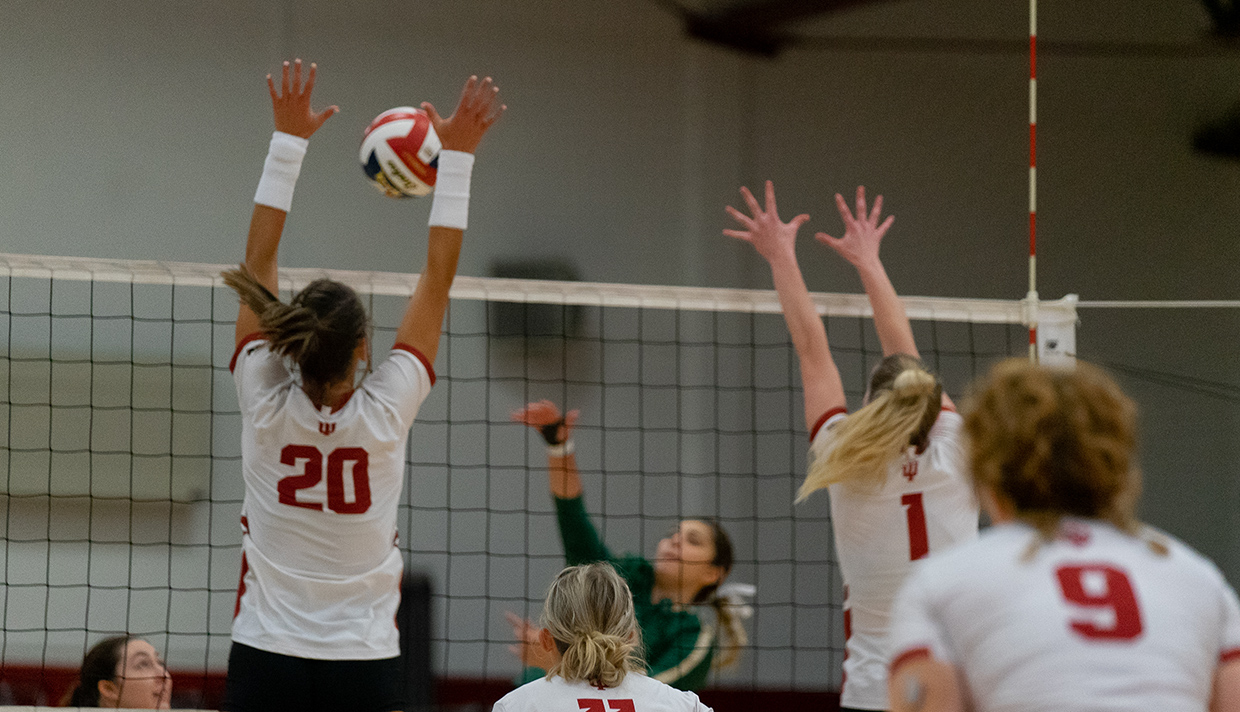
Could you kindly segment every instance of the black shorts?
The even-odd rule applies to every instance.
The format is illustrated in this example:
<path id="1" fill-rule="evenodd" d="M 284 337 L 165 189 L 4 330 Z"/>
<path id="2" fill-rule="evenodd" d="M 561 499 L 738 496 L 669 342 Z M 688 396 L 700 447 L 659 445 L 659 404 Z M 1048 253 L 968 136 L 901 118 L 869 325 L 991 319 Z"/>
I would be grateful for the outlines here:
<path id="1" fill-rule="evenodd" d="M 404 676 L 400 657 L 374 660 L 319 660 L 295 657 L 265 651 L 234 642 L 231 646 L 224 698 L 221 709 L 227 712 L 316 712 L 392 712 L 405 709 Z"/>

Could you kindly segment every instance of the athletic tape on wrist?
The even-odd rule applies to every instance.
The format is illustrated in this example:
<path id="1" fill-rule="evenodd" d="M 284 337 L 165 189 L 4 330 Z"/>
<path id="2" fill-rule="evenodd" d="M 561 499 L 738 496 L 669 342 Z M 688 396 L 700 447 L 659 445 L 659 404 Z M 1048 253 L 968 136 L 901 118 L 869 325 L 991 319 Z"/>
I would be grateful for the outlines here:
<path id="1" fill-rule="evenodd" d="M 559 431 L 561 426 L 565 425 L 565 420 L 562 418 L 551 423 L 546 424 L 538 430 L 548 445 L 552 446 L 561 444 L 564 441 L 560 439 Z"/>
<path id="2" fill-rule="evenodd" d="M 290 210 L 294 189 L 308 145 L 309 140 L 278 131 L 274 131 L 264 167 L 255 195 L 254 202 L 287 212 Z"/>
<path id="3" fill-rule="evenodd" d="M 473 154 L 450 150 L 441 150 L 438 158 L 436 182 L 430 215 L 429 225 L 465 230 L 467 226 L 470 191 L 470 183 L 474 158 Z"/>
<path id="4" fill-rule="evenodd" d="M 570 439 L 556 445 L 552 445 L 547 448 L 547 455 L 550 457 L 565 457 L 574 453 L 574 442 Z"/>

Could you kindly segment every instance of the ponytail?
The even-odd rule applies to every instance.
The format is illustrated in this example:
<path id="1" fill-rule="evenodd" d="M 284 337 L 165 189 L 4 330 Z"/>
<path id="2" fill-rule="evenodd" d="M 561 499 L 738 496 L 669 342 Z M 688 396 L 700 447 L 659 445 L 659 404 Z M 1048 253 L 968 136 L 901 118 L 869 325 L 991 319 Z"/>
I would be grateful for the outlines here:
<path id="1" fill-rule="evenodd" d="M 243 303 L 256 314 L 272 351 L 296 363 L 301 372 L 304 384 L 311 390 L 323 387 L 347 377 L 356 345 L 367 335 L 368 320 L 364 306 L 354 290 L 341 283 L 326 279 L 315 280 L 298 293 L 289 304 L 285 304 L 256 278 L 246 265 L 242 264 L 239 269 L 226 271 L 222 275 L 224 283 L 235 291 Z"/>
<path id="2" fill-rule="evenodd" d="M 921 366 L 919 361 L 907 356 L 896 356 L 888 359 L 906 359 L 913 364 L 898 371 L 888 384 L 870 388 L 875 397 L 867 405 L 835 426 L 835 432 L 824 447 L 814 447 L 814 460 L 798 493 L 797 502 L 802 501 L 815 491 L 837 483 L 847 483 L 877 490 L 885 482 L 889 464 L 910 446 L 922 449 L 928 444 L 929 433 L 941 409 L 942 387 L 938 380 Z"/>
<path id="3" fill-rule="evenodd" d="M 720 636 L 719 655 L 715 658 L 714 665 L 715 669 L 724 669 L 737 665 L 742 651 L 748 644 L 749 640 L 744 620 L 752 616 L 752 609 L 746 602 L 744 597 L 754 595 L 756 589 L 750 584 L 724 584 L 710 601 L 716 615 Z"/>
<path id="4" fill-rule="evenodd" d="M 543 612 L 543 622 L 555 641 L 561 653 L 561 660 L 548 671 L 548 677 L 559 675 L 568 682 L 587 682 L 594 686 L 609 688 L 618 686 L 629 672 L 640 672 L 646 668 L 640 654 L 641 640 L 630 590 L 625 582 L 609 563 L 596 563 L 565 568 L 557 577 L 549 589 Z"/>

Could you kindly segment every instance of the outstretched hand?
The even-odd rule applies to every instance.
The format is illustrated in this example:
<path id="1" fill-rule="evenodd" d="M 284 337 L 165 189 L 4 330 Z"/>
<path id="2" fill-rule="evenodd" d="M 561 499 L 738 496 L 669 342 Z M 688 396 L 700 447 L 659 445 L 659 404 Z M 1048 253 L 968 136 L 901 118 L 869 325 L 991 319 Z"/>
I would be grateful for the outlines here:
<path id="1" fill-rule="evenodd" d="M 822 232 L 817 233 L 815 237 L 818 241 L 831 247 L 845 259 L 858 268 L 878 260 L 881 240 L 894 220 L 894 216 L 889 216 L 879 225 L 883 198 L 881 194 L 876 198 L 872 210 L 867 212 L 865 190 L 864 186 L 858 186 L 856 193 L 856 214 L 854 215 L 841 195 L 837 193 L 835 197 L 840 214 L 845 226 L 844 237 L 836 238 Z"/>
<path id="2" fill-rule="evenodd" d="M 423 102 L 421 106 L 428 114 L 444 149 L 474 153 L 483 136 L 503 114 L 507 107 L 498 100 L 498 90 L 489 76 L 479 82 L 476 76 L 471 76 L 465 84 L 457 107 L 453 114 L 445 119 L 441 117 L 430 102 Z"/>
<path id="3" fill-rule="evenodd" d="M 267 74 L 267 81 L 272 102 L 276 130 L 303 138 L 308 138 L 318 130 L 326 120 L 339 111 L 339 106 L 332 105 L 319 112 L 312 111 L 310 101 L 316 80 L 317 66 L 311 62 L 306 83 L 302 86 L 302 59 L 294 59 L 292 77 L 290 82 L 290 63 L 286 61 L 283 64 L 280 92 L 278 94 L 271 74 Z"/>
<path id="4" fill-rule="evenodd" d="M 540 629 L 531 622 L 507 610 L 505 614 L 509 623 L 512 627 L 514 636 L 518 642 L 508 646 L 508 650 L 520 659 L 524 665 L 548 670 L 558 662 L 559 658 L 556 650 L 549 650 L 544 647 L 541 640 Z"/>
<path id="5" fill-rule="evenodd" d="M 580 410 L 572 410 L 562 416 L 557 406 L 549 400 L 543 400 L 527 404 L 524 408 L 513 412 L 510 418 L 514 421 L 523 423 L 536 430 L 540 431 L 545 427 L 552 424 L 561 423 L 557 435 L 557 440 L 563 442 L 567 440 L 580 415 Z"/>
<path id="6" fill-rule="evenodd" d="M 741 194 L 750 212 L 749 216 L 730 206 L 725 208 L 729 215 L 745 229 L 725 229 L 722 234 L 749 242 L 769 262 L 778 259 L 790 257 L 795 258 L 795 241 L 798 230 L 811 217 L 807 214 L 800 214 L 787 223 L 783 223 L 778 217 L 773 184 L 769 179 L 765 184 L 765 211 L 759 204 L 747 187 L 741 187 Z"/>

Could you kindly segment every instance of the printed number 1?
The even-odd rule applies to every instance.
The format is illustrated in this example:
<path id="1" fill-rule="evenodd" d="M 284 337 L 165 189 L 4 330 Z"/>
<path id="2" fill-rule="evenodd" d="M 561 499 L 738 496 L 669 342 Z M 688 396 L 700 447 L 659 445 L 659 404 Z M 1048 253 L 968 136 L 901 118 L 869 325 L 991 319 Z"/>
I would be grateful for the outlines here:
<path id="1" fill-rule="evenodd" d="M 605 712 L 609 708 L 615 712 L 635 712 L 634 702 L 630 699 L 618 699 L 606 701 L 607 708 L 604 705 L 605 701 L 601 699 L 578 698 L 579 709 L 591 712 Z"/>
<path id="2" fill-rule="evenodd" d="M 1134 590 L 1128 577 L 1122 570 L 1106 564 L 1090 564 L 1086 565 L 1062 566 L 1055 570 L 1064 599 L 1083 608 L 1110 611 L 1110 615 L 1103 618 L 1074 619 L 1069 621 L 1070 628 L 1083 637 L 1094 639 L 1121 640 L 1130 640 L 1139 636 L 1143 629 L 1139 605 Z"/>
<path id="3" fill-rule="evenodd" d="M 923 496 L 921 492 L 907 493 L 901 497 L 901 502 L 906 508 L 906 516 L 909 536 L 910 560 L 917 560 L 929 555 L 926 518 L 923 503 Z"/>

